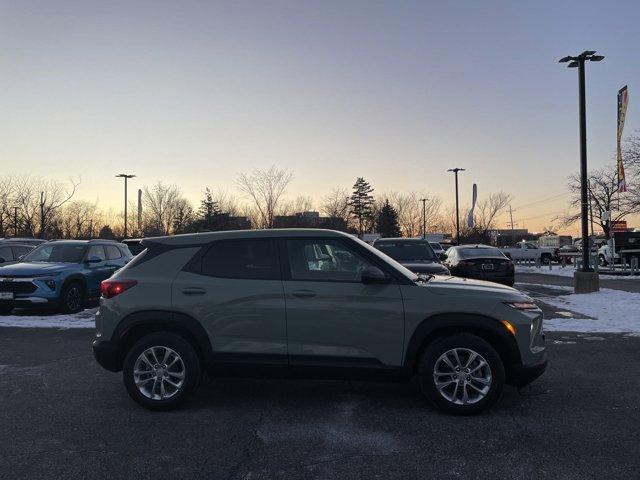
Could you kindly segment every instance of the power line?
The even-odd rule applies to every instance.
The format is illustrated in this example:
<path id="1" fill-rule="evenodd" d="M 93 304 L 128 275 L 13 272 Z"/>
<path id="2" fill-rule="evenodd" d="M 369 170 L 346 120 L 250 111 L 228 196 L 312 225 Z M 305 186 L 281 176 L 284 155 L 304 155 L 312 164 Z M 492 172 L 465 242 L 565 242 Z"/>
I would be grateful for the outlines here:
<path id="1" fill-rule="evenodd" d="M 566 192 L 564 192 L 547 197 L 543 197 L 542 199 L 533 201 L 525 204 L 521 205 L 515 207 L 515 210 L 527 208 L 531 206 L 546 202 L 551 201 L 563 196 L 568 196 L 569 192 L 564 191 Z"/>

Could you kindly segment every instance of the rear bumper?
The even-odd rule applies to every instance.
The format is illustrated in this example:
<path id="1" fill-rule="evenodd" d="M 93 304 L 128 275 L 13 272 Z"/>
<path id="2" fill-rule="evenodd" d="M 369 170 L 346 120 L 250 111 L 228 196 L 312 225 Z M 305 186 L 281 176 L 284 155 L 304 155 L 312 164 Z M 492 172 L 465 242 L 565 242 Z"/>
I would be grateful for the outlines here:
<path id="1" fill-rule="evenodd" d="M 118 364 L 117 351 L 116 347 L 111 342 L 98 339 L 93 341 L 92 346 L 94 357 L 99 364 L 104 368 L 110 371 L 116 372 L 120 370 L 120 368 Z"/>
<path id="2" fill-rule="evenodd" d="M 508 381 L 509 384 L 519 387 L 523 387 L 531 383 L 543 374 L 546 370 L 548 362 L 546 352 L 545 352 L 540 362 L 530 365 L 518 365 L 511 368 L 511 370 Z"/>

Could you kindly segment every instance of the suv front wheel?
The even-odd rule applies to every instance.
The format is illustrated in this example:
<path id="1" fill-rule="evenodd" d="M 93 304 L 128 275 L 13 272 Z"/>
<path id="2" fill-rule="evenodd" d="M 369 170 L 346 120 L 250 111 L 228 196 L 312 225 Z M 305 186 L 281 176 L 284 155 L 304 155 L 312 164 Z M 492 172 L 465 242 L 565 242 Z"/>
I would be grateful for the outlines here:
<path id="1" fill-rule="evenodd" d="M 168 410 L 176 407 L 187 399 L 196 386 L 200 377 L 200 365 L 198 357 L 192 345 L 179 335 L 167 332 L 159 332 L 144 336 L 130 349 L 125 358 L 123 366 L 123 374 L 125 386 L 131 398 L 143 407 L 153 410 Z"/>
<path id="2" fill-rule="evenodd" d="M 441 410 L 455 414 L 475 414 L 491 407 L 500 397 L 504 385 L 505 377 L 504 367 L 499 355 L 491 345 L 476 335 L 464 333 L 438 338 L 425 349 L 419 368 L 420 385 L 424 395 Z"/>

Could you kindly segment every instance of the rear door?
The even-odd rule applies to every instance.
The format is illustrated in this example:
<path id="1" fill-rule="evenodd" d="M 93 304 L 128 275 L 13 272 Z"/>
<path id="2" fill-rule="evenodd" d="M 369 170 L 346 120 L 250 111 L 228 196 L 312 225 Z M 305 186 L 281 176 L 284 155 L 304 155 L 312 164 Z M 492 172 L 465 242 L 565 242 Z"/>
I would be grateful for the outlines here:
<path id="1" fill-rule="evenodd" d="M 194 317 L 203 325 L 209 336 L 214 352 L 220 360 L 229 361 L 286 364 L 287 358 L 285 304 L 277 249 L 273 239 L 250 239 L 219 240 L 206 247 L 177 275 L 172 287 L 172 300 L 175 310 Z"/>
<path id="2" fill-rule="evenodd" d="M 328 237 L 312 238 L 293 238 L 282 241 L 281 256 L 286 258 L 283 282 L 287 308 L 287 326 L 289 361 L 293 365 L 364 366 L 401 365 L 404 327 L 404 311 L 399 285 L 393 283 L 381 285 L 366 285 L 361 282 L 361 274 L 369 265 L 385 268 L 345 239 Z"/>

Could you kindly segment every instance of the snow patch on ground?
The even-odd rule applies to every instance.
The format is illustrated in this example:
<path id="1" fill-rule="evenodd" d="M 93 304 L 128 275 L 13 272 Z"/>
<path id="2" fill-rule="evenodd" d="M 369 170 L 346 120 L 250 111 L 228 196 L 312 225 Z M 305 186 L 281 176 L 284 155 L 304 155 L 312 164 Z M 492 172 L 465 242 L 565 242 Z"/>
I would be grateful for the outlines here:
<path id="1" fill-rule="evenodd" d="M 587 319 L 573 318 L 553 318 L 544 320 L 544 330 L 549 331 L 565 331 L 611 333 L 625 333 L 640 334 L 640 294 L 636 293 L 610 289 L 602 289 L 598 292 L 586 294 L 572 294 L 549 297 L 540 297 L 541 301 L 549 305 L 581 314 L 592 318 Z M 569 287 L 556 287 L 564 291 Z"/>
<path id="2" fill-rule="evenodd" d="M 542 266 L 538 268 L 534 266 L 516 265 L 515 268 L 516 273 L 538 274 L 568 277 L 574 277 L 575 268 L 571 266 L 567 266 L 563 268 L 558 265 L 553 265 L 550 271 L 548 266 Z M 598 278 L 605 280 L 621 280 L 640 281 L 640 275 L 631 276 L 629 275 L 609 275 L 601 273 Z"/>
<path id="3" fill-rule="evenodd" d="M 74 328 L 87 329 L 92 329 L 96 326 L 94 319 L 97 308 L 91 308 L 75 314 L 52 314 L 30 315 L 20 313 L 12 315 L 4 315 L 0 316 L 0 327 L 38 328 L 47 328 L 70 329 Z"/>

